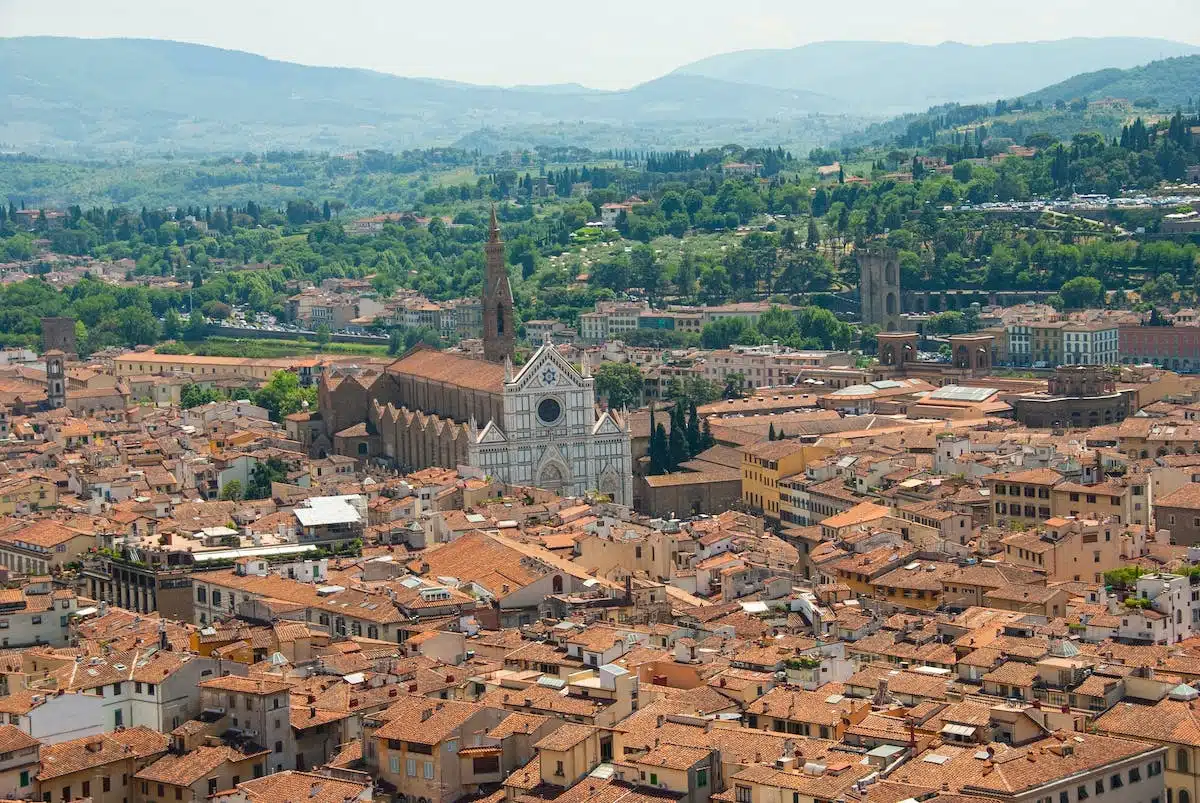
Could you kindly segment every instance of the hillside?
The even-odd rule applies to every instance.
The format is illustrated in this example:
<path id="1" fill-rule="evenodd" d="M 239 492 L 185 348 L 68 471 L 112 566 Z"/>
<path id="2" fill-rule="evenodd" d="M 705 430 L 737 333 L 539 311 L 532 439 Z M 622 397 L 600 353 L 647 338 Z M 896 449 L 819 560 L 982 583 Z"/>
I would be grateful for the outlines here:
<path id="1" fill-rule="evenodd" d="M 1031 93 L 1007 99 L 1007 108 L 999 111 L 994 104 L 945 104 L 932 107 L 923 112 L 904 114 L 851 133 L 836 142 L 843 147 L 889 144 L 908 147 L 922 144 L 933 132 L 984 124 L 991 135 L 1023 142 L 1031 134 L 1044 133 L 1065 140 L 1080 132 L 1098 132 L 1111 140 L 1137 114 L 1193 108 L 1200 99 L 1200 55 L 1166 59 L 1126 70 L 1107 69 L 1079 75 Z M 1076 101 L 1089 100 L 1087 107 Z"/>
<path id="2" fill-rule="evenodd" d="M 1138 101 L 1164 109 L 1183 107 L 1200 99 L 1200 55 L 1167 59 L 1128 69 L 1108 69 L 1082 74 L 1025 96 L 1027 103 L 1043 102 L 1048 105 L 1060 100 L 1068 102 L 1085 97 L 1094 100 L 1113 98 Z"/>
<path id="3" fill-rule="evenodd" d="M 7 98 L 10 111 L 0 122 L 0 147 L 59 155 L 164 152 L 238 152 L 247 150 L 379 148 L 400 150 L 421 145 L 448 144 L 483 128 L 528 127 L 567 121 L 604 124 L 615 128 L 689 124 L 684 144 L 703 142 L 702 128 L 715 121 L 793 118 L 838 110 L 838 101 L 815 92 L 741 85 L 702 76 L 670 75 L 622 92 L 602 92 L 569 86 L 509 89 L 394 76 L 362 70 L 304 66 L 211 47 L 153 40 L 84 40 L 36 37 L 0 39 L 0 94 Z M 609 146 L 645 146 L 617 134 Z"/>
<path id="4" fill-rule="evenodd" d="M 1058 41 L 998 44 L 977 47 L 950 42 L 935 46 L 872 42 L 821 42 L 787 50 L 754 50 L 715 56 L 678 68 L 677 73 L 785 89 L 820 91 L 841 100 L 847 109 L 885 113 L 915 111 L 946 102 L 974 103 L 1018 96 L 1086 72 L 1108 68 L 1127 68 L 1164 58 L 1200 53 L 1200 47 L 1166 40 L 1135 38 L 1077 38 Z"/>

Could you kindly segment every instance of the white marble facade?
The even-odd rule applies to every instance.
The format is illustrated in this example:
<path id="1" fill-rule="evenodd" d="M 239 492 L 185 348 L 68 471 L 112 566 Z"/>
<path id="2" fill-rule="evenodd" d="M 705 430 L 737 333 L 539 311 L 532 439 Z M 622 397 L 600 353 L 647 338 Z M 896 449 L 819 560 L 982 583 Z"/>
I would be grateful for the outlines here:
<path id="1" fill-rule="evenodd" d="M 594 490 L 605 494 L 621 505 L 632 504 L 632 474 L 631 437 L 624 417 L 596 409 L 594 381 L 585 365 L 581 374 L 548 342 L 535 353 L 514 377 L 509 363 L 504 385 L 503 422 L 489 421 L 481 429 L 472 421 L 468 449 L 469 463 L 510 484 L 536 486 L 568 495 L 581 495 Z"/>

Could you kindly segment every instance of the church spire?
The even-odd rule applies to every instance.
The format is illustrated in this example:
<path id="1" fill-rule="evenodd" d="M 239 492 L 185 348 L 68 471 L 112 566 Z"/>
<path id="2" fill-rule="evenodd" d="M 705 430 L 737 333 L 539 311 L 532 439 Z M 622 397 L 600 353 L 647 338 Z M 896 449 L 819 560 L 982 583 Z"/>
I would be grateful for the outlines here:
<path id="1" fill-rule="evenodd" d="M 507 271 L 504 244 L 501 238 L 496 209 L 494 204 L 491 209 L 489 238 L 485 246 L 486 268 L 482 296 L 484 357 L 489 361 L 499 363 L 513 356 L 515 339 L 512 292 Z"/>

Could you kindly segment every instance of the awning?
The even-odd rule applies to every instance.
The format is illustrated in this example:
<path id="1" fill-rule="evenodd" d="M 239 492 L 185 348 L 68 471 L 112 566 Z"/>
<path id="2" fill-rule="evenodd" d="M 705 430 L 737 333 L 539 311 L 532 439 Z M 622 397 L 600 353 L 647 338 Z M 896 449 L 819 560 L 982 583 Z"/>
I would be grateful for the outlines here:
<path id="1" fill-rule="evenodd" d="M 940 733 L 946 734 L 946 733 L 962 737 L 969 738 L 975 735 L 977 728 L 972 726 L 968 726 L 952 723 L 948 723 L 941 729 Z"/>

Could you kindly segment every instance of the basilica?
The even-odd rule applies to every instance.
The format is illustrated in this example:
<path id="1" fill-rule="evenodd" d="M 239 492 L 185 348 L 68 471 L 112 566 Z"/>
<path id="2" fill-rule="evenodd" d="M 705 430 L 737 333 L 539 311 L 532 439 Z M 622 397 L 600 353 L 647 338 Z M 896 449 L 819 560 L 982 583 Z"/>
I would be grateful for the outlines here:
<path id="1" fill-rule="evenodd" d="M 548 341 L 540 345 L 522 366 L 513 367 L 515 337 L 512 293 L 504 260 L 504 247 L 493 210 L 489 240 L 485 247 L 487 266 L 482 290 L 484 360 L 419 346 L 381 370 L 342 371 L 323 376 L 319 389 L 319 411 L 309 417 L 311 449 L 367 459 L 380 459 L 404 471 L 434 466 L 472 465 L 509 484 L 538 486 L 572 496 L 598 490 L 622 505 L 632 503 L 632 467 L 630 429 L 624 414 L 597 408 L 593 380 L 586 362 L 579 371 Z"/>

